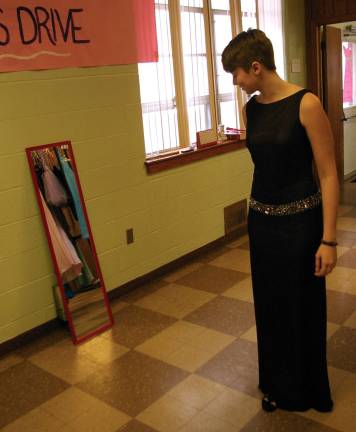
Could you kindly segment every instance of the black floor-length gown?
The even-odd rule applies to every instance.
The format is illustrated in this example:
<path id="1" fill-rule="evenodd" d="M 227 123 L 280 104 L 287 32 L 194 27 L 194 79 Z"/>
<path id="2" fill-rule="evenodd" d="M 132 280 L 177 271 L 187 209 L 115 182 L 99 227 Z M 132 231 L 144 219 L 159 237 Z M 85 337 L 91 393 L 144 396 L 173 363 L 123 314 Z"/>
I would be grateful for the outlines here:
<path id="1" fill-rule="evenodd" d="M 326 360 L 326 300 L 325 277 L 315 277 L 315 255 L 322 237 L 322 210 L 318 188 L 313 176 L 311 144 L 299 119 L 300 100 L 309 91 L 304 89 L 279 101 L 266 104 L 258 103 L 254 96 L 247 104 L 247 145 L 255 165 L 251 197 L 255 204 L 248 212 L 248 229 L 250 241 L 251 266 L 258 342 L 259 376 L 259 385 L 262 392 L 269 395 L 281 409 L 302 411 L 312 408 L 322 411 L 330 411 L 332 407 Z M 309 196 L 318 197 L 317 204 L 298 206 L 284 205 L 303 200 Z M 277 215 L 265 211 L 265 206 L 259 207 L 259 203 L 285 209 Z"/>

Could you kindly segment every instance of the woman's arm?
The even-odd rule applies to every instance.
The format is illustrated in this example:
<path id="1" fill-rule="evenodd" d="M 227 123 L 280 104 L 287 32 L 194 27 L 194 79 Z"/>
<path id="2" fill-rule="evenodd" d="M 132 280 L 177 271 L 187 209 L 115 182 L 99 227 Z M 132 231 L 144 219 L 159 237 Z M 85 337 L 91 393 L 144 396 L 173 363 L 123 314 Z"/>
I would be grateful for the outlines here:
<path id="1" fill-rule="evenodd" d="M 319 178 L 321 188 L 323 207 L 323 239 L 327 241 L 336 241 L 336 236 L 337 211 L 339 199 L 339 186 L 335 158 L 334 143 L 331 129 L 329 121 L 322 107 L 319 99 L 311 93 L 306 93 L 302 99 L 300 110 L 300 118 L 301 122 L 305 128 L 310 141 Z M 321 244 L 316 256 L 316 275 L 323 276 L 331 272 L 336 263 L 336 252 L 335 248 Z"/>

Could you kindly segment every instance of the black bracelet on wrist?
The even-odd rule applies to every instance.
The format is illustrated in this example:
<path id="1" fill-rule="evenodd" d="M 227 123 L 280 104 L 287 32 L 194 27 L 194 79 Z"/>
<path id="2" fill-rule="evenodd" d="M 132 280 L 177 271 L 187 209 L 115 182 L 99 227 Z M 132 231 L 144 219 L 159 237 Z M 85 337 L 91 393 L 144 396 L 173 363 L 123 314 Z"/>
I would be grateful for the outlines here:
<path id="1" fill-rule="evenodd" d="M 335 247 L 339 244 L 335 241 L 327 241 L 322 239 L 321 242 L 321 244 L 333 247 Z"/>

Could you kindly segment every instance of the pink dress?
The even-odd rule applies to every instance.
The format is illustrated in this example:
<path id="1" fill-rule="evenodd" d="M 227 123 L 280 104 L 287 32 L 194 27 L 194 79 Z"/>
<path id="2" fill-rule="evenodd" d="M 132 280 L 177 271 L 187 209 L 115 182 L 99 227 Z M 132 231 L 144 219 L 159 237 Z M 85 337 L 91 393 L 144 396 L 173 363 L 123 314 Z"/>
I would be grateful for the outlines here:
<path id="1" fill-rule="evenodd" d="M 82 270 L 82 263 L 78 256 L 76 251 L 62 227 L 56 221 L 49 209 L 43 197 L 41 191 L 40 193 L 41 199 L 50 236 L 52 245 L 54 250 L 58 267 L 62 276 L 63 282 L 68 282 L 74 279 L 80 275 Z"/>

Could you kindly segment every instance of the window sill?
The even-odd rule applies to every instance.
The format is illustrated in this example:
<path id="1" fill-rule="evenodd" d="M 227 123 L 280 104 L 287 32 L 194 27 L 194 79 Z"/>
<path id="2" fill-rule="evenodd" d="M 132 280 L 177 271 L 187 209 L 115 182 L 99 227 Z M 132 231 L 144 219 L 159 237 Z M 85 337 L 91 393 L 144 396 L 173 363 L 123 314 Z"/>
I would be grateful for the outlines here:
<path id="1" fill-rule="evenodd" d="M 153 158 L 145 161 L 146 169 L 148 174 L 152 174 L 169 169 L 178 167 L 215 156 L 221 154 L 246 148 L 246 140 L 230 140 L 221 144 L 217 144 L 204 148 L 197 149 L 190 152 L 173 154 L 165 156 L 161 156 L 155 159 Z"/>

